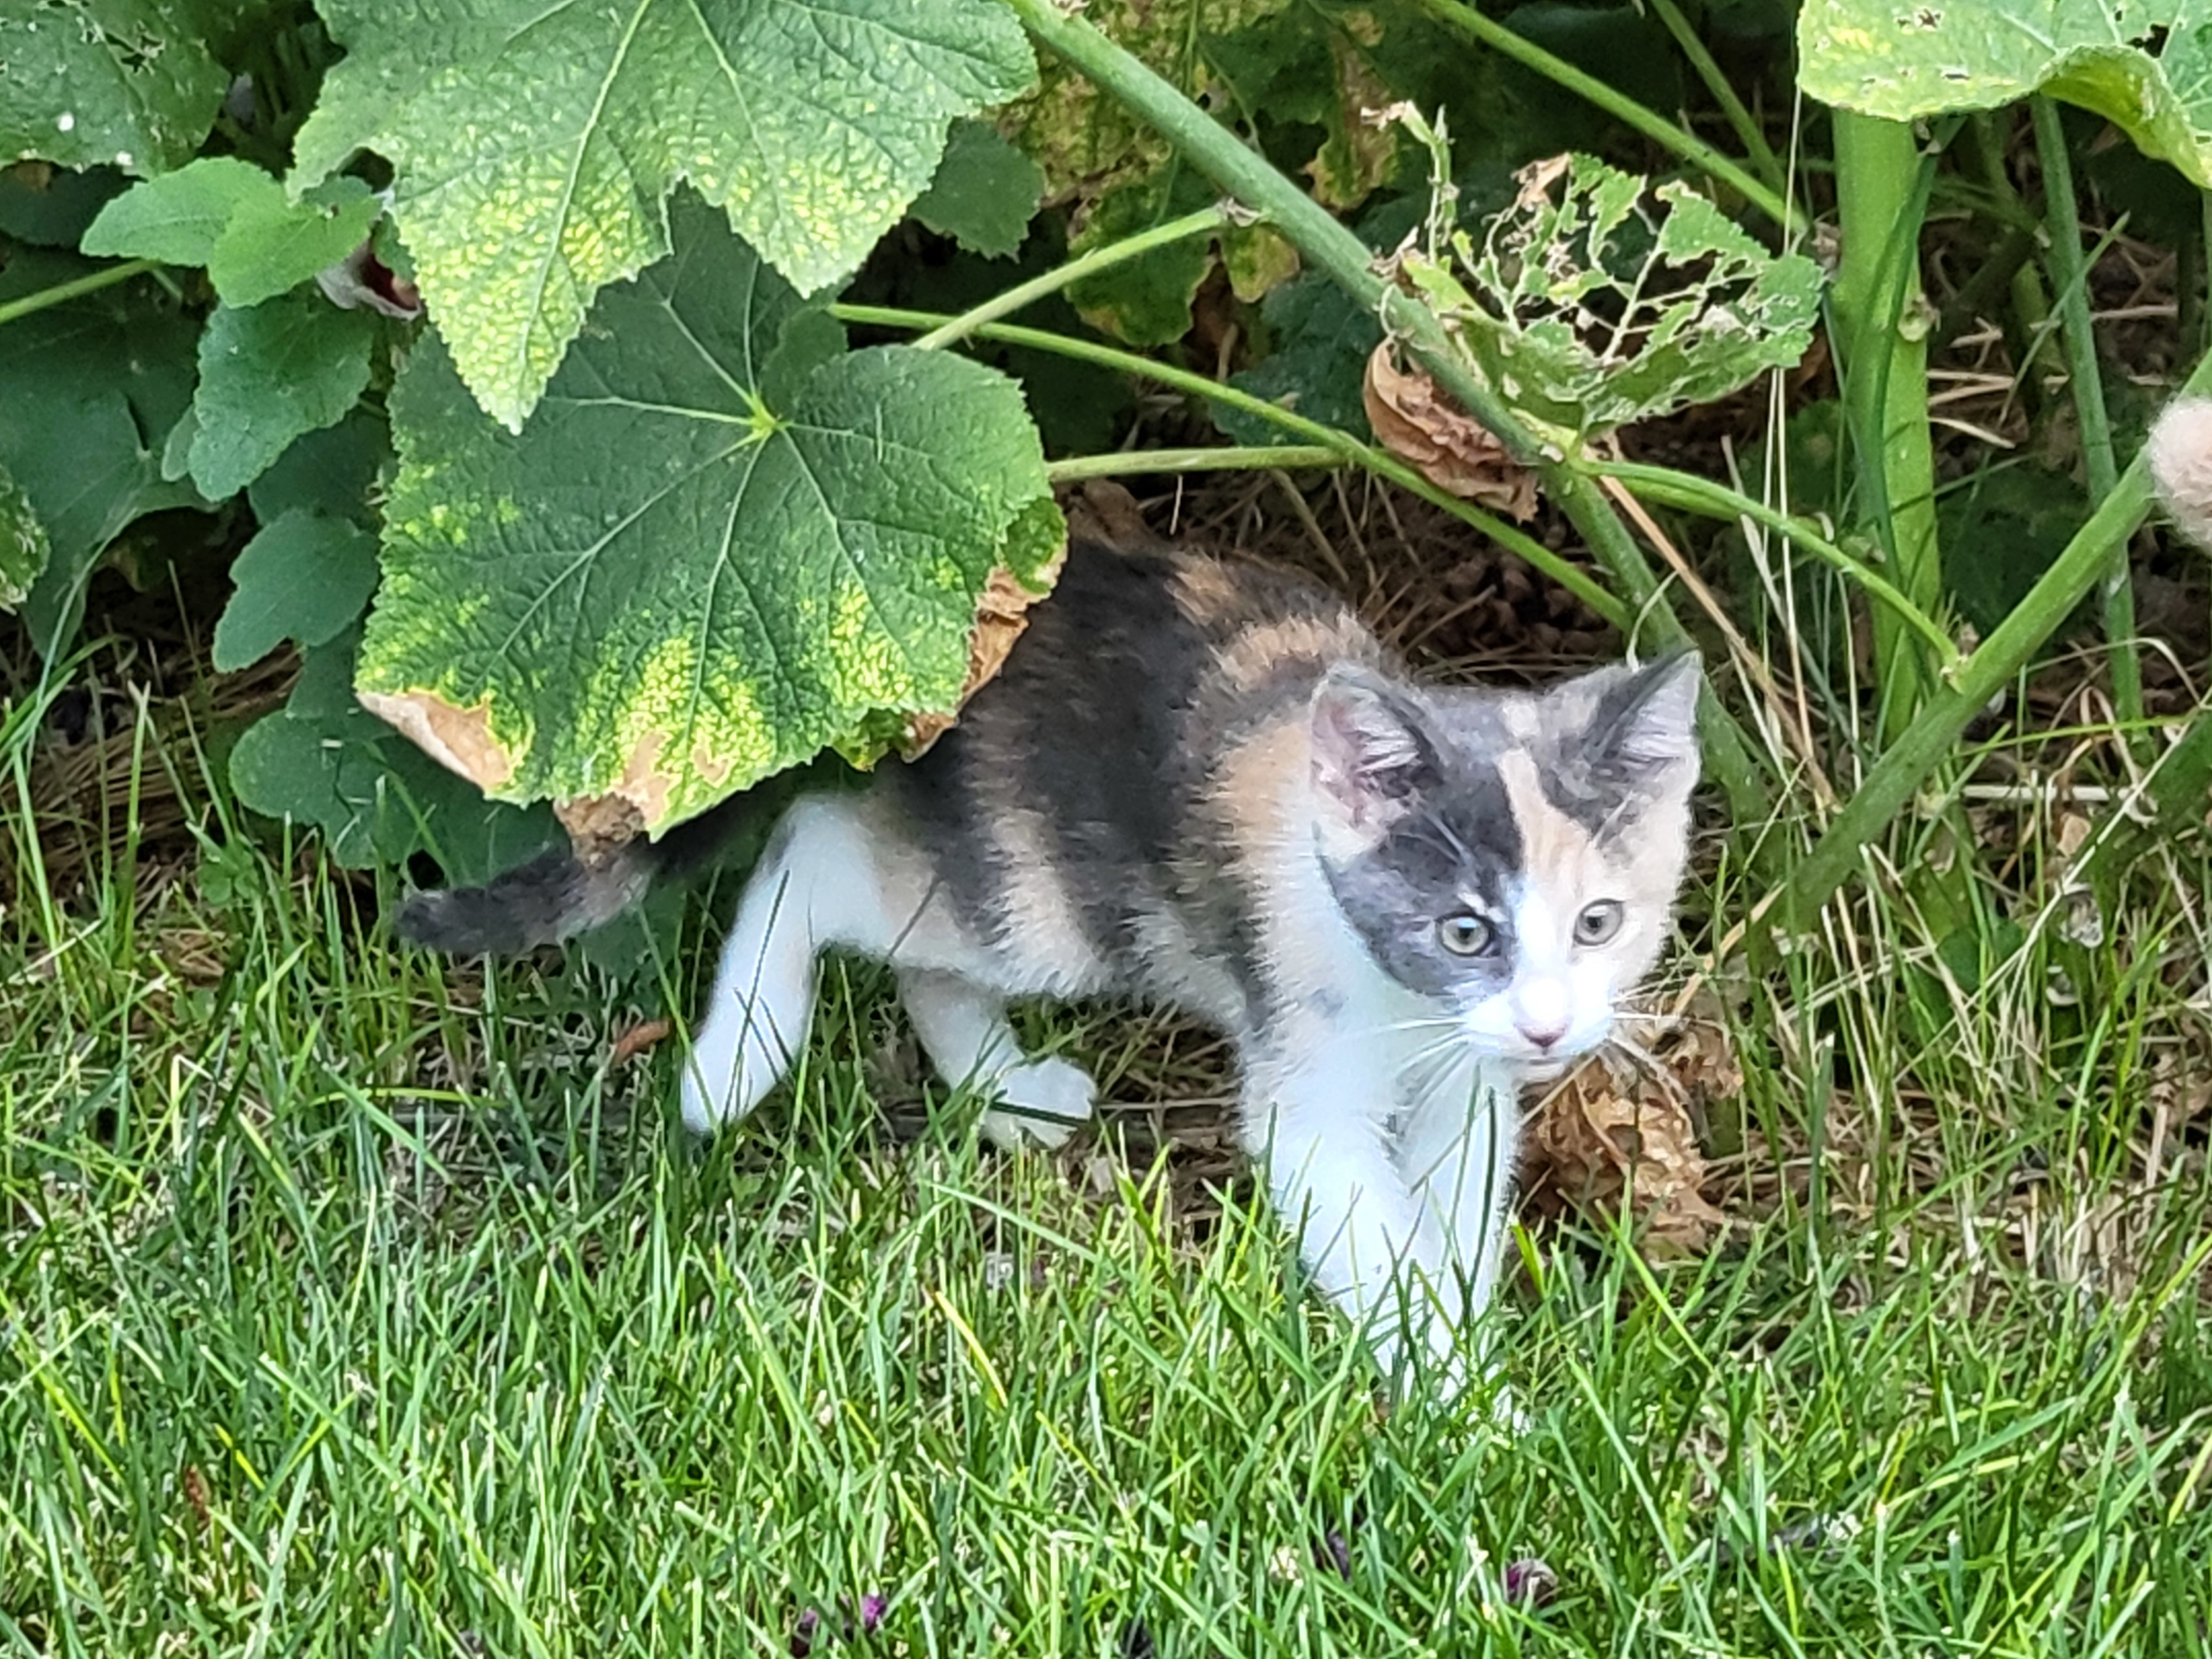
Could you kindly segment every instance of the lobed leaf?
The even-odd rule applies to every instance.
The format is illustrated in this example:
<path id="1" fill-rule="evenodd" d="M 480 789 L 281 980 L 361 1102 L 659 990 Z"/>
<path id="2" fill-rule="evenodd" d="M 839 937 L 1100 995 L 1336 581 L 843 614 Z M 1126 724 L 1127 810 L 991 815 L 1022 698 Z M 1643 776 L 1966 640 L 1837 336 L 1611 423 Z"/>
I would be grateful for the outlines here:
<path id="1" fill-rule="evenodd" d="M 397 166 L 395 213 L 426 300 L 464 380 L 485 409 L 515 431 L 544 389 L 601 288 L 634 275 L 669 250 L 665 198 L 686 179 L 797 289 L 811 292 L 848 274 L 933 178 L 951 120 L 1016 95 L 1031 82 L 1035 63 L 1019 25 L 995 0 L 813 0 L 805 6 L 750 0 L 622 0 L 622 3 L 548 7 L 538 0 L 322 0 L 323 16 L 349 55 L 332 70 L 296 144 L 297 182 L 313 182 L 363 146 L 380 151 Z"/>
<path id="2" fill-rule="evenodd" d="M 840 330 L 771 270 L 696 196 L 673 204 L 674 257 L 606 293 L 529 424 L 517 435 L 481 418 L 447 352 L 430 342 L 405 365 L 390 400 L 402 465 L 387 507 L 383 583 L 368 624 L 358 682 L 365 702 L 500 799 L 623 796 L 654 830 L 864 730 L 872 714 L 949 710 L 963 691 L 976 608 L 996 568 L 1039 587 L 1049 561 L 1044 538 L 1017 526 L 1049 497 L 1039 443 L 1014 382 L 974 362 L 900 346 L 843 355 Z"/>
<path id="3" fill-rule="evenodd" d="M 1806 93 L 1838 106 L 1895 120 L 1996 107 L 2041 91 L 2112 120 L 2147 154 L 2171 161 L 2200 187 L 2212 185 L 2212 6 L 2193 0 L 2148 8 L 2132 0 L 1935 0 L 1918 5 L 1878 3 L 1876 0 L 1808 0 L 1799 18 L 1800 82 Z"/>
<path id="4" fill-rule="evenodd" d="M 0 8 L 0 160 L 37 157 L 74 167 L 109 165 L 141 176 L 179 167 L 198 149 L 212 122 L 229 80 L 204 46 L 192 15 L 179 0 L 40 0 L 40 3 Z"/>

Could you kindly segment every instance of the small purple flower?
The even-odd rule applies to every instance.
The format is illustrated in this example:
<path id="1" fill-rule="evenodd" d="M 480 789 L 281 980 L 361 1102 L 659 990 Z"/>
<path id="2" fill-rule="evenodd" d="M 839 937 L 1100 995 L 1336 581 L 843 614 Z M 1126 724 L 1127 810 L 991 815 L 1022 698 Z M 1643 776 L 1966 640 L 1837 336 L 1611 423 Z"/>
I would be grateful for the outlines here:
<path id="1" fill-rule="evenodd" d="M 861 1596 L 860 1603 L 860 1628 L 863 1634 L 873 1633 L 880 1625 L 887 1606 L 887 1598 L 881 1594 L 871 1593 Z"/>
<path id="2" fill-rule="evenodd" d="M 845 1611 L 839 1626 L 839 1634 L 847 1640 L 876 1632 L 888 1607 L 888 1597 L 878 1593 L 862 1595 L 856 1606 L 850 1599 L 840 1598 L 840 1607 Z M 800 1610 L 788 1644 L 792 1659 L 810 1659 L 822 1621 L 816 1609 L 810 1607 Z M 857 1611 L 857 1631 L 854 1619 Z"/>
<path id="3" fill-rule="evenodd" d="M 789 1651 L 793 1659 L 808 1659 L 812 1650 L 812 1638 L 818 1624 L 818 1617 L 814 1609 L 807 1608 L 801 1611 L 789 1643 Z"/>
<path id="4" fill-rule="evenodd" d="M 1559 1582 L 1555 1571 L 1540 1558 L 1519 1558 L 1508 1564 L 1504 1571 L 1504 1592 L 1508 1602 L 1534 1609 L 1549 1605 L 1558 1594 Z"/>
<path id="5" fill-rule="evenodd" d="M 1348 1545 L 1343 1534 L 1334 1528 L 1328 1528 L 1314 1552 L 1316 1565 L 1324 1567 L 1333 1567 L 1339 1577 L 1347 1581 L 1352 1577 L 1352 1567 Z"/>

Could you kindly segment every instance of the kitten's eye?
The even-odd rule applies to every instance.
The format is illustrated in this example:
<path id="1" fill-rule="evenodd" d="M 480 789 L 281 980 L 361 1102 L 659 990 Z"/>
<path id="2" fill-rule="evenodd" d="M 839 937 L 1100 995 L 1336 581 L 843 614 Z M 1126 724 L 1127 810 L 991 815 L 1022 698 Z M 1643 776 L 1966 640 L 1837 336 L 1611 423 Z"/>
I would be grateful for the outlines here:
<path id="1" fill-rule="evenodd" d="M 1595 902 L 1585 908 L 1577 918 L 1575 927 L 1576 943 L 1593 946 L 1604 945 L 1617 933 L 1624 920 L 1624 908 L 1619 901 L 1606 900 Z"/>
<path id="2" fill-rule="evenodd" d="M 1447 951 L 1458 956 L 1472 957 L 1487 954 L 1492 945 L 1492 931 L 1489 924 L 1478 916 L 1465 913 L 1442 919 L 1437 925 L 1438 941 Z"/>

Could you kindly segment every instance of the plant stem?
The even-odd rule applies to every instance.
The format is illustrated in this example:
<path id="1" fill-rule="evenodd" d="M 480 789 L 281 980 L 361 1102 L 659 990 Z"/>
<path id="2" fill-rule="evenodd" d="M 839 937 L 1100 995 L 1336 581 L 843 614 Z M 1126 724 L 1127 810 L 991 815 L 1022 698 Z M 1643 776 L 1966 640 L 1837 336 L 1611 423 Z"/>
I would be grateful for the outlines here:
<path id="1" fill-rule="evenodd" d="M 2123 544 L 2142 521 L 2151 501 L 2147 456 L 2138 455 L 2054 563 L 1984 642 L 1960 666 L 1950 688 L 1936 697 L 1889 748 L 1792 877 L 1787 893 L 1795 926 L 1809 926 L 1814 910 L 1832 895 L 1854 869 L 1863 848 L 1881 832 L 1947 753 L 1974 714 L 1998 694 L 2070 612 L 2109 562 L 2114 547 Z M 2212 355 L 2202 359 L 2179 395 L 2200 394 L 2212 386 Z"/>
<path id="2" fill-rule="evenodd" d="M 1356 302 L 1375 310 L 1389 332 L 1402 339 L 1448 394 L 1498 440 L 1511 457 L 1535 471 L 1540 486 L 1573 521 L 1601 563 L 1620 580 L 1662 647 L 1688 643 L 1688 635 L 1672 610 L 1658 600 L 1660 588 L 1625 526 L 1595 482 L 1540 446 L 1528 428 L 1472 368 L 1432 311 L 1376 274 L 1373 252 L 1325 209 L 1187 97 L 1084 19 L 1061 10 L 1054 0 L 1006 0 L 1033 35 L 1158 131 L 1227 195 L 1262 213 L 1312 267 L 1324 273 Z M 1763 817 L 1771 802 L 1747 739 L 1709 691 L 1700 710 L 1710 763 L 1740 819 Z"/>
<path id="3" fill-rule="evenodd" d="M 1589 576 L 1524 532 L 1478 507 L 1437 487 L 1393 454 L 1340 431 L 1200 374 L 1103 344 L 1013 325 L 990 323 L 975 330 L 975 337 L 1060 355 L 1137 376 L 1261 419 L 1316 447 L 1332 449 L 1346 461 L 1361 465 L 1459 518 L 1574 594 L 1609 624 L 1626 633 L 1632 621 L 1628 610 Z M 858 325 L 927 330 L 946 320 L 939 313 L 841 303 L 829 307 L 836 319 Z"/>
<path id="4" fill-rule="evenodd" d="M 1796 221 L 1790 204 L 1778 189 L 1755 177 L 1738 163 L 1620 92 L 1457 0 L 1416 0 L 1416 3 L 1439 21 L 1572 92 L 1712 177 L 1730 185 L 1788 234 Z"/>
<path id="5" fill-rule="evenodd" d="M 1784 513 L 1719 483 L 1668 469 L 1628 463 L 1596 462 L 1590 466 L 1594 472 L 1621 480 L 1643 498 L 1692 511 L 1725 523 L 1746 518 L 1782 535 L 1846 576 L 1919 635 L 1935 653 L 1947 677 L 1963 659 L 1941 626 L 1875 570 L 1823 535 L 1809 520 Z"/>
<path id="6" fill-rule="evenodd" d="M 1786 191 L 1786 170 L 1769 144 L 1759 124 L 1740 100 L 1712 55 L 1673 0 L 1649 0 L 1651 6 L 1736 134 L 1762 178 L 1778 193 Z M 1784 194 L 1784 206 L 1795 207 Z M 1786 235 L 1790 227 L 1785 222 L 1784 228 Z"/>
<path id="7" fill-rule="evenodd" d="M 141 258 L 109 266 L 80 277 L 26 295 L 0 305 L 0 325 L 73 300 L 157 269 L 158 261 Z"/>
<path id="8" fill-rule="evenodd" d="M 1237 470 L 1255 471 L 1329 468 L 1352 464 L 1353 459 L 1334 446 L 1229 446 L 1108 453 L 1069 458 L 1046 464 L 1047 478 L 1056 484 L 1092 478 L 1140 474 Z"/>
<path id="9" fill-rule="evenodd" d="M 1889 554 L 1894 583 L 1923 614 L 1941 610 L 1943 596 L 1926 382 L 1926 337 L 1929 320 L 1917 273 L 1919 233 L 1925 201 L 1925 169 L 1910 125 L 1838 110 L 1833 118 L 1842 249 L 1832 301 L 1844 363 L 1846 410 L 1859 464 L 1862 517 Z M 1932 688 L 1916 641 L 1887 611 L 1872 617 L 1884 735 L 1906 731 Z"/>
<path id="10" fill-rule="evenodd" d="M 1170 244 L 1232 224 L 1231 214 L 1219 204 L 1194 212 L 1121 240 L 1093 249 L 1030 280 L 999 293 L 914 342 L 921 349 L 951 345 L 983 325 L 1011 314 L 1076 282 Z"/>
<path id="11" fill-rule="evenodd" d="M 2030 100 L 2039 157 L 2044 178 L 2051 266 L 2091 497 L 2100 501 L 2111 494 L 2118 473 L 2098 361 L 2069 154 L 2057 104 L 2040 94 Z M 2102 579 L 2103 621 L 2111 663 L 2115 712 L 2121 725 L 2138 727 L 2144 715 L 2130 565 L 2124 538 Z"/>

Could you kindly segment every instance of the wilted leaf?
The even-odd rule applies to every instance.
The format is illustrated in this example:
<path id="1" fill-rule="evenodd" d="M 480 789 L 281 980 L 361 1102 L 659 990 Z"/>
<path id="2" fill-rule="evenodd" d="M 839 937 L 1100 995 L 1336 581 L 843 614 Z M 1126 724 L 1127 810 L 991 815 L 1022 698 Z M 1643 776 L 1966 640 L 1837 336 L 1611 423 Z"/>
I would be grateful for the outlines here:
<path id="1" fill-rule="evenodd" d="M 1534 474 L 1513 460 L 1493 434 L 1450 402 L 1425 370 L 1401 370 L 1395 362 L 1395 348 L 1387 341 L 1375 348 L 1368 361 L 1363 390 L 1364 410 L 1378 442 L 1409 462 L 1436 486 L 1463 499 L 1477 501 L 1524 520 L 1534 515 L 1538 500 Z"/>
<path id="2" fill-rule="evenodd" d="M 207 266 L 226 228 L 241 208 L 252 204 L 280 211 L 288 204 L 282 185 L 268 173 L 245 161 L 228 156 L 200 158 L 177 170 L 137 184 L 105 205 L 85 232 L 81 249 L 89 255 L 150 258 L 180 265 Z"/>
<path id="3" fill-rule="evenodd" d="M 428 760 L 398 733 L 357 706 L 349 688 L 359 633 L 355 632 L 307 653 L 299 682 L 285 708 L 258 720 L 239 737 L 228 764 L 231 786 L 246 805 L 264 815 L 319 829 L 334 860 L 351 867 L 403 860 L 419 849 L 435 852 L 450 880 L 479 882 L 558 842 L 562 833 L 548 811 L 497 805 Z"/>
<path id="4" fill-rule="evenodd" d="M 536 403 L 601 287 L 634 275 L 668 251 L 665 197 L 687 178 L 788 281 L 811 292 L 848 273 L 932 179 L 951 119 L 1013 97 L 1031 83 L 1035 60 L 1013 15 L 994 0 L 815 0 L 806 6 L 741 0 L 634 0 L 628 6 L 546 6 L 538 0 L 322 0 L 321 15 L 349 54 L 331 70 L 296 145 L 299 180 L 313 183 L 362 146 L 380 150 L 397 166 L 395 215 L 416 264 L 415 276 L 465 380 L 486 409 L 514 429 Z"/>
<path id="5" fill-rule="evenodd" d="M 2130 0 L 1936 0 L 1917 5 L 1890 4 L 1884 0 L 1808 0 L 1799 17 L 1800 82 L 1807 94 L 1837 106 L 1896 120 L 1999 107 L 2039 91 L 2094 112 L 2121 127 L 2144 153 L 2169 161 L 2201 187 L 2212 185 L 2212 8 L 2197 0 L 2148 8 Z"/>
<path id="6" fill-rule="evenodd" d="M 0 466 L 0 609 L 12 609 L 21 603 L 31 586 L 47 564 L 51 549 L 46 528 L 32 507 L 29 498 L 16 485 L 3 466 Z"/>
<path id="7" fill-rule="evenodd" d="M 1012 255 L 1019 247 L 1042 197 L 1044 175 L 1036 164 L 982 121 L 956 122 L 930 187 L 911 205 L 912 216 L 938 234 L 951 236 L 971 251 L 995 258 Z"/>
<path id="8" fill-rule="evenodd" d="M 384 575 L 362 655 L 361 691 L 502 799 L 623 795 L 655 830 L 858 732 L 872 714 L 950 709 L 967 678 L 974 612 L 996 568 L 1036 585 L 1056 547 L 1024 527 L 1048 492 L 1040 446 L 1014 383 L 972 362 L 904 347 L 842 354 L 840 331 L 760 263 L 710 208 L 686 195 L 673 204 L 674 258 L 606 294 L 531 423 L 518 438 L 479 416 L 442 349 L 427 343 L 402 371 L 391 401 L 402 465 L 387 509 Z"/>
<path id="9" fill-rule="evenodd" d="M 0 459 L 45 526 L 52 552 L 22 605 L 23 617 L 41 650 L 73 635 L 85 579 L 112 538 L 137 516 L 163 507 L 200 503 L 191 489 L 163 482 L 155 448 L 189 400 L 194 326 L 149 279 L 140 278 L 19 318 L 0 329 Z M 74 256 L 21 249 L 0 273 L 0 302 L 82 276 L 99 268 Z"/>
<path id="10" fill-rule="evenodd" d="M 289 638 L 304 647 L 325 643 L 349 628 L 365 609 L 376 582 L 375 539 L 370 532 L 348 520 L 295 508 L 264 525 L 238 554 L 230 570 L 234 590 L 218 621 L 211 648 L 216 670 L 228 673 L 250 665 Z"/>
<path id="11" fill-rule="evenodd" d="M 1692 1112 L 1739 1092 L 1742 1081 L 1723 1030 L 1709 1006 L 1695 1006 L 1692 1016 L 1672 1021 L 1652 1018 L 1630 1021 L 1631 1031 L 1658 1064 L 1651 1070 L 1604 1052 L 1586 1060 L 1549 1098 L 1534 1121 L 1525 1151 L 1532 1207 L 1553 1211 L 1566 1204 L 1605 1221 L 1626 1205 L 1648 1254 L 1660 1258 L 1702 1251 L 1727 1219 L 1702 1194 L 1706 1171 Z"/>
<path id="12" fill-rule="evenodd" d="M 207 134 L 228 81 L 201 42 L 188 10 L 174 0 L 43 0 L 0 9 L 0 159 L 38 157 L 75 167 L 106 164 L 138 176 L 179 167 Z"/>
<path id="13" fill-rule="evenodd" d="M 197 428 L 189 452 L 189 470 L 196 484 L 210 500 L 226 497 L 251 483 L 301 434 L 333 424 L 346 416 L 368 383 L 370 351 L 378 325 L 368 313 L 341 311 L 312 290 L 284 294 L 248 308 L 219 306 L 209 319 L 198 350 L 200 376 L 193 405 Z"/>
<path id="14" fill-rule="evenodd" d="M 1726 394 L 1771 368 L 1794 364 L 1809 346 L 1822 286 L 1818 266 L 1802 255 L 1771 256 L 1704 198 L 1674 180 L 1648 191 L 1643 179 L 1577 154 L 1524 168 L 1516 204 L 1493 219 L 1479 251 L 1464 231 L 1451 232 L 1447 249 L 1406 250 L 1401 261 L 1407 279 L 1455 329 L 1476 370 L 1519 411 L 1565 445 Z"/>

